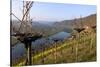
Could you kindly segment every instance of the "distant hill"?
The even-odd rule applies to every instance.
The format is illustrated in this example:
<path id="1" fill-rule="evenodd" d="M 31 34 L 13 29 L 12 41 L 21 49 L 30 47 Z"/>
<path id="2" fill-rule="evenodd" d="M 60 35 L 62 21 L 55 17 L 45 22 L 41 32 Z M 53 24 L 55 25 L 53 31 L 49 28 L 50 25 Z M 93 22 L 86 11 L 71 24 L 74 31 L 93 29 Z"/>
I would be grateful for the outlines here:
<path id="1" fill-rule="evenodd" d="M 87 25 L 88 26 L 92 26 L 96 25 L 96 14 L 91 14 L 93 15 L 85 16 L 87 17 L 78 18 L 70 20 L 64 20 L 59 22 L 55 22 L 54 25 L 55 27 L 64 28 L 73 28 Z"/>
<path id="2" fill-rule="evenodd" d="M 96 14 L 94 14 L 84 17 L 70 20 L 65 20 L 57 22 L 52 22 L 46 21 L 48 22 L 44 21 L 42 21 L 38 22 L 40 21 L 36 22 L 38 21 L 33 21 L 32 23 L 33 31 L 36 32 L 40 32 L 46 35 L 48 35 L 62 31 L 69 32 L 70 32 L 74 29 L 73 28 L 81 27 L 86 25 L 91 26 L 95 26 L 96 24 Z M 16 20 L 13 20 L 11 26 L 12 24 L 12 33 L 16 32 L 17 31 L 18 31 L 20 24 L 20 22 Z M 50 23 L 52 24 L 49 24 Z"/>
<path id="3" fill-rule="evenodd" d="M 76 23 L 80 23 L 78 24 L 84 26 L 84 25 L 91 26 L 95 26 L 96 24 L 96 14 L 91 14 L 93 15 L 90 15 L 81 19 L 77 19 L 81 21 L 82 22 L 76 21 Z"/>
<path id="4" fill-rule="evenodd" d="M 59 29 L 57 30 L 54 26 L 53 28 L 52 24 L 47 24 L 49 23 L 45 21 L 43 24 L 43 21 L 40 21 L 36 22 L 38 21 L 34 21 L 33 20 L 32 25 L 33 32 L 39 33 L 43 33 L 44 35 L 48 35 L 53 34 L 59 31 Z M 17 20 L 13 20 L 11 24 L 11 33 L 15 33 L 19 30 L 20 22 Z"/>

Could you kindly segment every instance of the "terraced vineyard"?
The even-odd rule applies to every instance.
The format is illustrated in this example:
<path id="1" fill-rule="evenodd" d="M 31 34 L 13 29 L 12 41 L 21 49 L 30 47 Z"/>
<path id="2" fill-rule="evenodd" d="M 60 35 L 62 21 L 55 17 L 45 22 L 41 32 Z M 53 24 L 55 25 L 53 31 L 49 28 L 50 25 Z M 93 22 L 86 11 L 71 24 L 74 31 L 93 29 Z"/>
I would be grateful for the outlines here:
<path id="1" fill-rule="evenodd" d="M 33 55 L 32 59 L 32 63 L 33 65 L 40 64 L 52 64 L 56 63 L 54 64 L 59 63 L 68 63 L 79 62 L 83 62 L 96 61 L 96 34 L 93 29 L 91 32 L 91 30 L 87 32 L 83 31 L 82 32 L 77 34 L 75 38 L 71 39 L 68 39 L 62 42 L 59 42 L 55 43 L 53 47 L 46 49 L 43 51 L 35 55 Z M 25 64 L 25 60 L 22 60 L 20 63 L 16 64 L 17 66 L 19 65 L 23 65 Z"/>

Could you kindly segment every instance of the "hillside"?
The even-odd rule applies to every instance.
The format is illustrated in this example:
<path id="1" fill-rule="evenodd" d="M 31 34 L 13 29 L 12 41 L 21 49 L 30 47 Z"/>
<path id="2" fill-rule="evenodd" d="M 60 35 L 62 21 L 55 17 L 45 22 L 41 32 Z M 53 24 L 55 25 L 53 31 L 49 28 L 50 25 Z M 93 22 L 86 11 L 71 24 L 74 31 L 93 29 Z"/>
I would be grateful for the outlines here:
<path id="1" fill-rule="evenodd" d="M 57 63 L 55 64 L 62 63 L 68 63 L 79 62 L 83 62 L 96 61 L 96 31 L 94 29 L 90 28 L 88 29 L 87 29 L 79 33 L 77 33 L 75 38 L 71 38 L 67 39 L 62 42 L 58 42 L 54 44 L 55 45 L 49 48 L 43 49 L 41 49 L 41 52 L 34 54 L 33 53 L 32 62 L 33 65 L 40 64 L 52 64 Z M 21 59 L 19 63 L 13 65 L 19 65 L 17 66 L 23 65 L 25 64 L 25 60 Z"/>
<path id="2" fill-rule="evenodd" d="M 70 20 L 65 20 L 58 22 L 57 21 L 54 25 L 55 27 L 66 28 L 73 28 L 87 25 L 88 26 L 92 26 L 96 25 L 96 14 L 93 14 L 85 17 L 77 18 Z"/>
<path id="3" fill-rule="evenodd" d="M 66 63 L 79 62 L 83 62 L 96 61 L 96 35 L 94 31 L 92 29 L 91 31 L 87 31 L 87 33 L 85 33 L 85 31 L 80 32 L 82 33 L 77 34 L 77 37 L 73 39 L 66 40 L 62 43 L 57 43 L 56 42 L 55 46 L 51 49 L 44 51 L 44 52 L 33 57 L 33 64 L 46 64 L 61 63 Z M 60 44 L 58 45 L 56 45 L 56 44 Z"/>

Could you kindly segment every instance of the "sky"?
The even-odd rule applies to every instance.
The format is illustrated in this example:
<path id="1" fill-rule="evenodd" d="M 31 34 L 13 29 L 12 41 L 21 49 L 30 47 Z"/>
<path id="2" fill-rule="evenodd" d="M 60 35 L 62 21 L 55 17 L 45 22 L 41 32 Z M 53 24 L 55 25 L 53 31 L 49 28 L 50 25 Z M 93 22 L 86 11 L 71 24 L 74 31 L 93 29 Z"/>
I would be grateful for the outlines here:
<path id="1" fill-rule="evenodd" d="M 96 12 L 96 6 L 94 5 L 86 5 L 72 4 L 57 3 L 53 3 L 41 2 L 34 2 L 30 12 L 31 17 L 33 20 L 34 21 L 57 21 L 68 20 L 76 18 L 79 18 L 80 16 L 84 17 L 89 15 L 97 13 Z M 24 3 L 20 0 L 12 0 L 12 13 L 14 13 L 20 20 L 22 17 L 22 3 Z M 12 19 L 15 19 L 13 16 Z"/>

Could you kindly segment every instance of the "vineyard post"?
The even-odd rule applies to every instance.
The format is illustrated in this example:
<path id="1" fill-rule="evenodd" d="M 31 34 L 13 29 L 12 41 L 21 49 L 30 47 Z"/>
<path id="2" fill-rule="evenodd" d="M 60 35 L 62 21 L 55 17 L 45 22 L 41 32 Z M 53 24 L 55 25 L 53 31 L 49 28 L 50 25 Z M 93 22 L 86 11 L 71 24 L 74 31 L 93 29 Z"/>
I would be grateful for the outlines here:
<path id="1" fill-rule="evenodd" d="M 93 45 L 92 46 L 93 42 L 92 44 L 93 39 L 92 38 L 92 34 L 90 38 L 91 38 L 90 41 L 91 39 L 90 46 L 90 51 L 91 53 L 91 49 Z"/>

